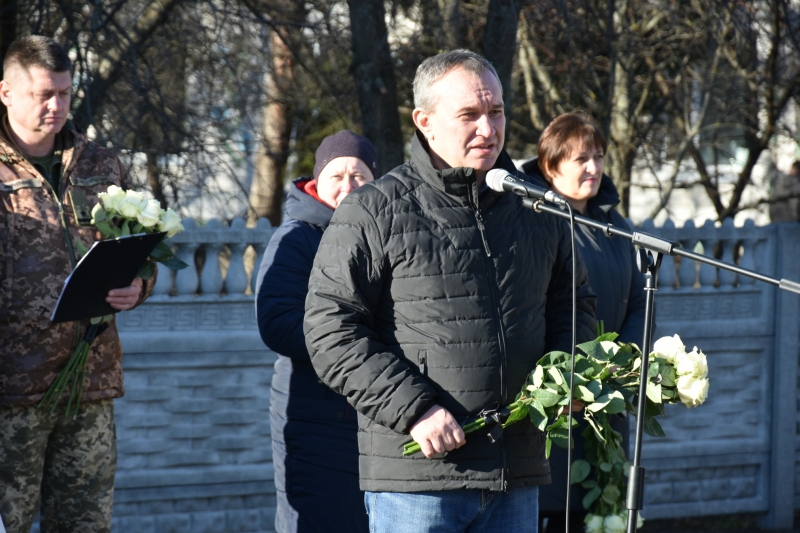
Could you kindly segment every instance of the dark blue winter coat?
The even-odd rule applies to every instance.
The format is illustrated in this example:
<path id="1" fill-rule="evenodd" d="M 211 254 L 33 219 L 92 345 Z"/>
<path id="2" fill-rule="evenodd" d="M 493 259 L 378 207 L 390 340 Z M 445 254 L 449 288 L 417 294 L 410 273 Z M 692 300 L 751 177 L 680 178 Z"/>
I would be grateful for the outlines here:
<path id="1" fill-rule="evenodd" d="M 270 413 L 277 502 L 275 529 L 277 533 L 336 532 L 366 532 L 368 525 L 363 496 L 358 487 L 358 467 L 357 426 L 355 413 L 344 398 L 322 384 L 311 366 L 303 334 L 304 306 L 312 264 L 323 233 L 333 214 L 333 210 L 300 189 L 311 178 L 300 178 L 291 185 L 286 201 L 284 221 L 274 234 L 266 250 L 257 278 L 256 307 L 260 334 L 266 345 L 278 354 L 272 382 Z"/>
<path id="2" fill-rule="evenodd" d="M 597 296 L 596 319 L 603 322 L 605 331 L 619 333 L 619 341 L 642 345 L 646 296 L 644 289 L 645 279 L 636 264 L 635 249 L 631 241 L 620 237 L 607 238 L 601 231 L 577 224 L 575 228 L 577 248 L 588 270 L 590 284 Z M 587 216 L 602 223 L 610 223 L 622 229 L 629 229 L 628 223 L 614 208 L 621 200 L 610 176 L 603 175 L 597 195 L 587 201 Z M 554 446 L 550 458 L 552 484 L 540 489 L 540 509 L 544 512 L 565 509 L 567 451 Z M 627 417 L 619 417 L 612 421 L 612 427 L 621 433 L 626 443 L 628 434 Z M 543 178 L 536 159 L 524 163 L 522 168 L 525 173 Z M 573 460 L 583 457 L 583 439 L 577 430 Z M 573 489 L 572 510 L 583 511 L 579 491 Z"/>

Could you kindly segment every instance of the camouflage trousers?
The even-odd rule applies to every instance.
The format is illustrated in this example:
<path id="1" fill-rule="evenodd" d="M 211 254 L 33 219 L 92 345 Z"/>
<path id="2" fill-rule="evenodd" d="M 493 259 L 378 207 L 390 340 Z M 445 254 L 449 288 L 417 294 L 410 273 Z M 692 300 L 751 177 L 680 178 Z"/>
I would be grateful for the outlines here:
<path id="1" fill-rule="evenodd" d="M 0 514 L 8 533 L 29 533 L 37 511 L 40 510 L 40 533 L 85 533 L 110 532 L 117 453 L 112 400 L 82 403 L 77 417 L 65 416 L 63 406 L 52 414 L 32 406 L 16 407 L 0 407 Z"/>

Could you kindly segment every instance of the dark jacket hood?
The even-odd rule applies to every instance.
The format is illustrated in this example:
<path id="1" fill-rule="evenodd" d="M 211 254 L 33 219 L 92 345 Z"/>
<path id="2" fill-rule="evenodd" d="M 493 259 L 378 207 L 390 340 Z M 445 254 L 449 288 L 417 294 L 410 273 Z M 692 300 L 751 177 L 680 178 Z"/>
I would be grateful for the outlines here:
<path id="1" fill-rule="evenodd" d="M 620 203 L 620 197 L 612 179 L 605 174 L 603 174 L 597 195 L 587 201 L 587 209 L 589 214 L 593 214 L 598 212 L 607 213 Z M 538 157 L 526 161 L 522 166 L 522 171 L 526 174 L 537 179 L 543 183 L 548 189 L 551 188 L 549 183 L 545 178 L 539 166 Z"/>
<path id="2" fill-rule="evenodd" d="M 286 216 L 299 221 L 323 228 L 327 227 L 333 215 L 334 210 L 308 194 L 298 187 L 298 185 L 303 186 L 314 178 L 308 177 L 301 177 L 293 181 L 289 188 L 284 208 Z"/>

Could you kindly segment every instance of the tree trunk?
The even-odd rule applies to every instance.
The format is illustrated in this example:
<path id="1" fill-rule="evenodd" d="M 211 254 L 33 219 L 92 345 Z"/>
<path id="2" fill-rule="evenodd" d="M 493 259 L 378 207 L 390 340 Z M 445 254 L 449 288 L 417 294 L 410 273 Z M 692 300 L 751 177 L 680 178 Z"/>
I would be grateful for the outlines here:
<path id="1" fill-rule="evenodd" d="M 506 135 L 510 131 L 513 89 L 512 84 L 512 73 L 514 57 L 516 49 L 516 39 L 519 17 L 522 4 L 522 0 L 490 0 L 489 8 L 483 41 L 484 56 L 493 63 L 499 76 L 503 92 L 506 120 Z"/>
<path id="2" fill-rule="evenodd" d="M 157 158 L 155 154 L 151 152 L 146 152 L 146 172 L 148 181 L 153 195 L 163 209 L 168 208 L 168 203 L 164 194 L 160 176 L 160 170 L 157 163 Z"/>
<path id="3" fill-rule="evenodd" d="M 284 26 L 282 29 L 273 29 L 271 41 L 271 71 L 267 85 L 267 102 L 264 109 L 262 137 L 256 160 L 256 167 L 250 191 L 248 221 L 249 225 L 256 225 L 258 218 L 267 217 L 273 226 L 278 226 L 281 221 L 281 209 L 286 165 L 289 154 L 289 147 L 295 108 L 293 96 L 295 60 L 287 43 L 288 32 L 298 31 L 296 27 Z M 277 31 L 287 32 L 282 37 Z"/>
<path id="4" fill-rule="evenodd" d="M 382 0 L 348 0 L 351 21 L 358 21 L 351 32 L 353 56 L 352 72 L 358 96 L 364 135 L 374 144 L 378 155 L 379 173 L 384 173 L 403 163 L 404 159 L 403 149 L 404 141 L 401 129 L 397 102 L 394 63 L 388 43 L 384 4 Z"/>
<path id="5" fill-rule="evenodd" d="M 464 36 L 464 31 L 459 8 L 460 4 L 460 0 L 436 0 L 441 19 L 442 36 L 444 44 L 444 48 L 451 50 L 459 48 L 463 46 Z"/>
<path id="6" fill-rule="evenodd" d="M 631 95 L 630 94 L 630 74 L 621 61 L 618 52 L 619 40 L 615 37 L 610 44 L 610 54 L 612 74 L 609 84 L 610 116 L 607 160 L 608 164 L 608 174 L 613 180 L 620 196 L 620 202 L 618 209 L 624 217 L 628 215 L 630 202 L 630 184 L 632 167 L 635 155 L 634 140 L 635 132 L 633 124 Z M 625 14 L 627 2 L 622 0 L 611 6 L 616 10 L 613 14 L 614 34 L 618 35 L 624 30 Z"/>

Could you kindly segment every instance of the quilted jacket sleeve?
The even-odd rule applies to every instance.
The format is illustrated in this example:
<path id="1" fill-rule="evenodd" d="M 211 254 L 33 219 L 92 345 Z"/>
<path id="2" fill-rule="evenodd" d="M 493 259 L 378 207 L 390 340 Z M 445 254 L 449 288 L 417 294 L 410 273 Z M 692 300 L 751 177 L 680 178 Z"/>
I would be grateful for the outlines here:
<path id="1" fill-rule="evenodd" d="M 553 267 L 547 294 L 546 319 L 547 325 L 545 351 L 559 350 L 570 353 L 572 340 L 572 294 L 573 274 L 572 247 L 568 223 L 560 219 L 557 220 L 559 240 L 557 257 Z M 590 288 L 588 272 L 580 254 L 576 252 L 576 331 L 578 344 L 595 339 L 595 320 L 596 296 Z"/>
<path id="2" fill-rule="evenodd" d="M 317 230 L 296 221 L 291 221 L 284 224 L 275 231 L 265 252 L 258 276 L 256 307 L 259 331 L 264 342 L 271 350 L 296 360 L 310 361 L 303 333 L 303 322 L 305 302 L 312 265 L 318 243 Z"/>
<path id="3" fill-rule="evenodd" d="M 356 200 L 349 197 L 337 208 L 330 225 L 324 235 L 312 269 L 307 299 L 304 327 L 306 341 L 314 368 L 324 383 L 347 398 L 357 411 L 379 424 L 399 432 L 407 433 L 415 422 L 435 401 L 435 388 L 404 360 L 386 349 L 376 335 L 375 324 L 383 288 L 387 280 L 387 267 L 383 262 L 382 242 L 374 216 Z"/>

